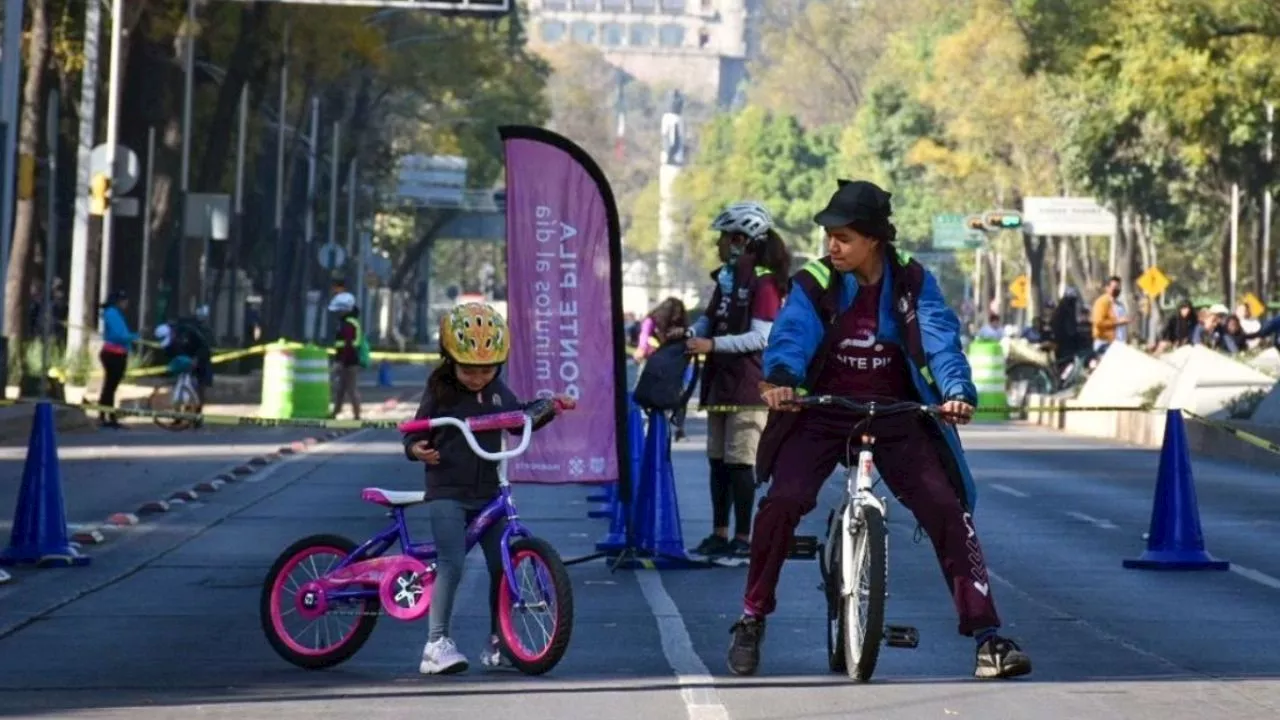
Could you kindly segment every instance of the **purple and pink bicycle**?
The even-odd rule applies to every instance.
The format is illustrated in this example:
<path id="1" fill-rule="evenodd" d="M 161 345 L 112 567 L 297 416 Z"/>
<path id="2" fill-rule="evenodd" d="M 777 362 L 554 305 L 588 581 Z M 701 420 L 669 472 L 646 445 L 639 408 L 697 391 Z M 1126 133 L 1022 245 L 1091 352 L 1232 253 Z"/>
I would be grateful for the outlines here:
<path id="1" fill-rule="evenodd" d="M 392 523 L 360 545 L 341 535 L 315 534 L 293 543 L 277 558 L 266 577 L 260 603 L 261 625 L 273 649 L 290 663 L 306 669 L 331 668 L 351 658 L 369 638 L 382 612 L 401 622 L 422 619 L 430 607 L 437 554 L 433 543 L 414 543 L 405 521 L 405 508 L 425 502 L 424 491 L 396 491 L 370 487 L 363 490 L 361 499 L 388 508 Z M 566 567 L 554 547 L 531 533 L 519 520 L 507 475 L 507 460 L 527 451 L 534 427 L 550 421 L 563 409 L 553 400 L 538 400 L 524 410 L 485 415 L 463 420 L 445 417 L 407 421 L 398 427 L 402 433 L 424 432 L 435 428 L 456 427 L 479 457 L 499 463 L 500 494 L 475 517 L 466 530 L 466 546 L 468 553 L 489 529 L 505 519 L 501 547 L 504 581 L 497 586 L 501 651 L 516 669 L 533 676 L 550 671 L 562 659 L 571 638 L 574 611 L 571 583 Z M 521 429 L 520 440 L 516 448 L 489 453 L 478 445 L 475 432 Z M 400 553 L 385 554 L 398 543 Z M 546 616 L 544 622 L 533 622 L 534 615 Z"/>

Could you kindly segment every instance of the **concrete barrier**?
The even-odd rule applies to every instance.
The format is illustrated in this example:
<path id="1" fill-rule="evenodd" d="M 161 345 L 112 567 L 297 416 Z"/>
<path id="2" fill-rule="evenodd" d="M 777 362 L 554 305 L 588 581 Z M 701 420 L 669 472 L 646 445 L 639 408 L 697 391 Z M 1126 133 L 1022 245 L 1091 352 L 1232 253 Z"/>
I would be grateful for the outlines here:
<path id="1" fill-rule="evenodd" d="M 1139 409 L 1109 412 L 1070 412 L 1072 403 L 1061 398 L 1031 394 L 1027 398 L 1026 423 L 1084 437 L 1105 438 L 1141 447 L 1157 449 L 1162 445 L 1166 415 L 1164 411 Z M 1224 426 L 1248 433 L 1280 445 L 1280 425 L 1270 425 L 1244 420 L 1232 420 L 1206 424 L 1190 418 L 1186 424 L 1187 436 L 1190 449 L 1199 456 L 1240 463 L 1253 468 L 1270 471 L 1280 471 L 1280 455 L 1261 448 L 1232 434 Z M 1092 422 L 1075 419 L 1098 415 Z"/>
<path id="2" fill-rule="evenodd" d="M 1247 392 L 1260 390 L 1269 391 L 1277 384 L 1274 378 L 1231 357 L 1200 346 L 1181 348 L 1169 357 L 1177 357 L 1176 374 L 1155 401 L 1157 407 L 1185 409 L 1197 414 L 1219 420 L 1230 420 L 1228 409 L 1234 399 Z"/>

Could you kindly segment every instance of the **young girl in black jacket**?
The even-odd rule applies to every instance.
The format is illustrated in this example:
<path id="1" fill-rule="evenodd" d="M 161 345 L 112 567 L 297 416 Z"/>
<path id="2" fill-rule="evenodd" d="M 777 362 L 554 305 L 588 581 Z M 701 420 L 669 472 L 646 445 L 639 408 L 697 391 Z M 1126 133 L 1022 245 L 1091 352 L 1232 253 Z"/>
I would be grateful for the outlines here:
<path id="1" fill-rule="evenodd" d="M 465 537 L 468 524 L 499 495 L 498 463 L 477 457 L 458 428 L 447 427 L 423 433 L 408 433 L 404 439 L 407 457 L 427 464 L 426 505 L 438 554 L 436 575 L 429 612 L 429 637 L 421 655 L 420 672 L 424 674 L 445 674 L 465 671 L 470 665 L 449 635 L 451 614 L 466 555 Z M 487 304 L 471 303 L 456 306 L 441 319 L 440 337 L 443 360 L 430 377 L 415 419 L 446 416 L 460 419 L 518 409 L 525 407 L 497 376 L 509 356 L 509 330 L 503 317 Z M 505 520 L 498 521 L 480 539 L 490 577 L 490 638 L 481 653 L 481 663 L 488 668 L 505 664 L 498 647 L 497 591 L 503 578 L 500 547 Z M 501 451 L 501 431 L 475 432 L 477 443 L 487 452 Z M 574 400 L 563 396 L 556 398 L 565 409 L 574 407 Z"/>

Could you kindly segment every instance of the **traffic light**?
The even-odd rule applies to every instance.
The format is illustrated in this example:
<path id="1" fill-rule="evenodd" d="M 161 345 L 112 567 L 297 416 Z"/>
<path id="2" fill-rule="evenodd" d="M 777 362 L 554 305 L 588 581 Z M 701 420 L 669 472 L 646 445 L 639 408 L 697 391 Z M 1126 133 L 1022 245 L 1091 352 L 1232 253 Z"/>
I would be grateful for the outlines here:
<path id="1" fill-rule="evenodd" d="M 970 216 L 966 218 L 966 227 L 970 230 L 985 231 L 987 228 L 983 217 L 975 215 L 976 216 Z"/>
<path id="2" fill-rule="evenodd" d="M 983 219 L 987 227 L 998 230 L 1005 229 L 1017 229 L 1022 227 L 1022 218 L 1019 212 L 1008 211 L 999 211 L 995 212 L 989 212 L 985 214 Z"/>
<path id="3" fill-rule="evenodd" d="M 109 176 L 104 173 L 98 173 L 91 178 L 90 191 L 90 213 L 96 215 L 104 215 L 110 201 L 111 183 Z"/>

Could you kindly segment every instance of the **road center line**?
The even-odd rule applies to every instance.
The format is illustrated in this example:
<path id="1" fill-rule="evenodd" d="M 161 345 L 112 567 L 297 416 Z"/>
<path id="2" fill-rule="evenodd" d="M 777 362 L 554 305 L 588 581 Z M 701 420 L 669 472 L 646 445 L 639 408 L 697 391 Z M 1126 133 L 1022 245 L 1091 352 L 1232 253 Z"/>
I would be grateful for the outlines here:
<path id="1" fill-rule="evenodd" d="M 1230 566 L 1230 571 L 1254 582 L 1276 590 L 1280 590 L 1280 579 L 1271 576 L 1256 570 L 1238 565 L 1233 562 Z"/>
<path id="2" fill-rule="evenodd" d="M 997 483 L 989 483 L 988 487 L 992 489 L 1015 497 L 1024 498 L 1029 497 L 1029 494 L 1011 487 Z"/>
<path id="3" fill-rule="evenodd" d="M 689 720 L 729 720 L 728 711 L 722 703 L 708 669 L 694 649 L 685 624 L 676 604 L 665 589 L 660 576 L 656 571 L 640 571 L 635 573 L 635 577 L 657 623 L 663 652 L 676 677 Z"/>
<path id="4" fill-rule="evenodd" d="M 1117 529 L 1116 525 L 1110 521 L 1105 519 L 1098 519 L 1086 514 L 1073 511 L 1066 511 L 1065 514 L 1071 517 L 1093 525 L 1102 529 L 1109 529 L 1107 530 Z"/>

